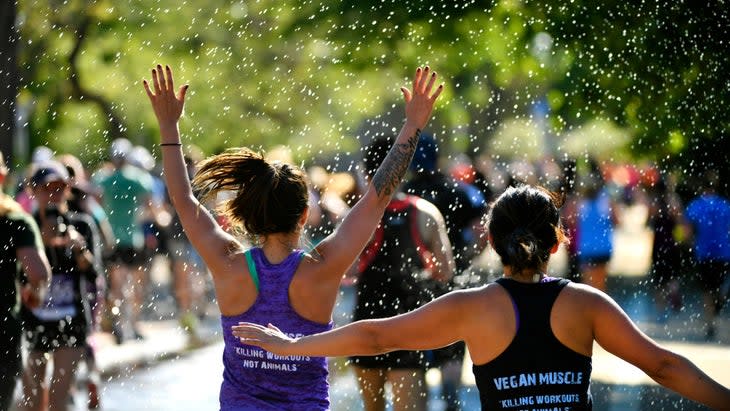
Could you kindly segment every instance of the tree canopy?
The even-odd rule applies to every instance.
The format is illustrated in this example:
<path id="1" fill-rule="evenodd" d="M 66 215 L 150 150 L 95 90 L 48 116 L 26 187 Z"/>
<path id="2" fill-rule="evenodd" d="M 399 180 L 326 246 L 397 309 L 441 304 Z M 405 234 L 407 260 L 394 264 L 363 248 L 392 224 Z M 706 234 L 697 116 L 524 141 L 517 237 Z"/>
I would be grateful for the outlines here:
<path id="1" fill-rule="evenodd" d="M 191 84 L 182 130 L 193 143 L 210 153 L 235 144 L 266 148 L 279 144 L 290 144 L 298 161 L 357 151 L 364 119 L 380 119 L 397 129 L 401 114 L 400 89 L 417 65 L 429 64 L 444 76 L 448 86 L 430 126 L 450 148 L 478 156 L 504 123 L 516 118 L 536 123 L 555 140 L 555 151 L 567 150 L 566 136 L 585 125 L 607 122 L 630 137 L 621 149 L 629 156 L 690 164 L 692 158 L 713 155 L 725 140 L 730 128 L 725 110 L 730 86 L 724 68 L 728 66 L 728 12 L 723 1 L 700 4 L 696 2 L 554 1 L 428 2 L 402 1 L 320 1 L 260 0 L 255 2 L 213 0 L 203 3 L 167 0 L 151 1 L 74 0 L 42 2 L 19 0 L 17 6 L 19 88 L 18 109 L 28 113 L 27 129 L 32 145 L 46 144 L 61 151 L 76 153 L 90 164 L 104 158 L 110 139 L 124 135 L 138 144 L 150 146 L 157 131 L 140 82 L 157 62 L 173 66 L 179 84 Z"/>

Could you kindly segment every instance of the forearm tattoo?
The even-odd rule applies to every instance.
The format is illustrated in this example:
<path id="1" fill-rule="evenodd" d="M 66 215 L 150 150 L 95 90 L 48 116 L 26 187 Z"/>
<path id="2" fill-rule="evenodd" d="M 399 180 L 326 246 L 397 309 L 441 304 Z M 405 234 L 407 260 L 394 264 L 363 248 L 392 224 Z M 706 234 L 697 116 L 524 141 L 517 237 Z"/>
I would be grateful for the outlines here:
<path id="1" fill-rule="evenodd" d="M 416 148 L 422 130 L 417 129 L 414 135 L 409 138 L 405 143 L 395 143 L 378 169 L 373 179 L 373 184 L 379 197 L 392 195 L 400 183 L 408 168 Z"/>

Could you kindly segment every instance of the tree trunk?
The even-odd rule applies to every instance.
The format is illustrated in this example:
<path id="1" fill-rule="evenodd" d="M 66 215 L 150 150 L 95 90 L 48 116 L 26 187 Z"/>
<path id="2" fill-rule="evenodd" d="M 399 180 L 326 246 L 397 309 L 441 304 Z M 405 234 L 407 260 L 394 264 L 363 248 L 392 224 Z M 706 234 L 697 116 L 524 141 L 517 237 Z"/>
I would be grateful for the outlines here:
<path id="1" fill-rule="evenodd" d="M 19 86 L 19 80 L 17 64 L 17 56 L 18 34 L 15 26 L 16 12 L 16 6 L 15 1 L 0 1 L 0 151 L 4 156 L 8 166 L 12 167 L 14 162 L 13 153 L 13 144 L 15 129 L 15 110 L 16 98 Z"/>
<path id="2" fill-rule="evenodd" d="M 69 56 L 68 61 L 70 68 L 70 81 L 73 98 L 79 101 L 88 101 L 96 105 L 100 108 L 106 119 L 108 124 L 107 128 L 110 139 L 123 138 L 127 138 L 127 129 L 123 121 L 114 109 L 112 103 L 108 101 L 100 94 L 91 91 L 84 87 L 79 77 L 78 58 L 83 47 L 84 43 L 87 39 L 88 31 L 92 24 L 91 17 L 83 16 L 76 33 L 76 42 Z"/>

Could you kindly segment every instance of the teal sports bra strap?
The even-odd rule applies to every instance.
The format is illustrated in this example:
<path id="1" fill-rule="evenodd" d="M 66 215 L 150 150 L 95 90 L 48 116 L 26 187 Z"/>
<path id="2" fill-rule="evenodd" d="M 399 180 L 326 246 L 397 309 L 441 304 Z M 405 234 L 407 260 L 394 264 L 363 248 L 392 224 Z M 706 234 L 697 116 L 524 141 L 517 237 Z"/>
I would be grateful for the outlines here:
<path id="1" fill-rule="evenodd" d="M 258 293 L 259 290 L 259 277 L 257 272 L 256 267 L 251 254 L 251 248 L 244 253 L 251 276 Z"/>

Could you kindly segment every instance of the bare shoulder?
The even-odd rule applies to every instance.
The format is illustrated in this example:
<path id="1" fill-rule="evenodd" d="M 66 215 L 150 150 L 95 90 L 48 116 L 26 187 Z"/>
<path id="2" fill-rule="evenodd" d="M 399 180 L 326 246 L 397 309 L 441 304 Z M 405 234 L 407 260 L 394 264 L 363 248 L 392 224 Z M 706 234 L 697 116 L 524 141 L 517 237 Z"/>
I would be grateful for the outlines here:
<path id="1" fill-rule="evenodd" d="M 582 313 L 585 315 L 593 316 L 607 310 L 612 310 L 618 307 L 617 303 L 609 296 L 605 293 L 593 287 L 583 284 L 571 282 L 566 286 L 561 294 L 560 303 L 567 305 L 571 311 Z"/>
<path id="2" fill-rule="evenodd" d="M 502 293 L 505 293 L 504 289 L 496 283 L 491 283 L 478 287 L 458 290 L 451 293 L 460 295 L 463 299 L 469 299 L 480 300 L 485 298 L 489 298 Z"/>
<path id="3" fill-rule="evenodd" d="M 331 258 L 330 248 L 321 244 L 309 252 L 305 252 L 302 257 L 292 282 L 292 287 L 299 292 L 304 293 L 304 298 L 320 298 L 320 293 L 325 296 L 330 295 L 333 291 L 333 287 L 338 287 L 341 280 L 341 276 L 345 275 L 345 272 L 340 273 L 340 277 L 335 278 L 331 269 L 327 264 Z"/>
<path id="4" fill-rule="evenodd" d="M 467 328 L 465 340 L 472 360 L 475 364 L 484 364 L 496 358 L 510 343 L 516 331 L 516 316 L 511 299 L 505 288 L 496 283 L 491 283 L 479 288 L 465 291 L 469 302 L 469 310 L 462 313 L 463 321 Z"/>
<path id="5" fill-rule="evenodd" d="M 317 270 L 324 261 L 326 252 L 327 252 L 327 247 L 323 247 L 322 245 L 318 245 L 317 247 L 308 252 L 304 252 L 302 256 L 300 264 L 300 268 L 306 270 L 313 269 Z"/>
<path id="6" fill-rule="evenodd" d="M 325 262 L 326 256 L 328 251 L 326 247 L 322 248 L 316 248 L 308 252 L 303 254 L 300 263 L 297 274 L 301 273 L 306 275 L 313 274 L 319 274 L 321 270 L 326 269 Z"/>
<path id="7" fill-rule="evenodd" d="M 594 329 L 596 314 L 596 307 L 604 303 L 602 293 L 596 289 L 586 285 L 572 282 L 565 286 L 554 303 L 551 314 L 551 327 L 554 335 L 563 345 L 578 353 L 587 356 L 591 356 L 593 351 Z"/>
<path id="8" fill-rule="evenodd" d="M 569 296 L 577 301 L 588 303 L 591 302 L 596 302 L 605 301 L 608 297 L 606 294 L 595 288 L 585 284 L 570 282 L 565 288 L 563 292 L 567 296 Z"/>
<path id="9" fill-rule="evenodd" d="M 489 313 L 494 313 L 498 316 L 502 316 L 504 307 L 511 304 L 509 295 L 504 288 L 495 283 L 491 283 L 480 287 L 451 292 L 460 305 L 461 303 L 466 312 L 478 313 L 480 317 L 484 315 L 489 315 Z"/>
<path id="10" fill-rule="evenodd" d="M 258 293 L 257 289 L 248 267 L 245 256 L 242 250 L 239 252 L 232 252 L 228 254 L 226 259 L 220 262 L 213 267 L 209 267 L 213 280 L 219 307 L 223 315 L 236 315 L 246 311 L 252 306 Z"/>

